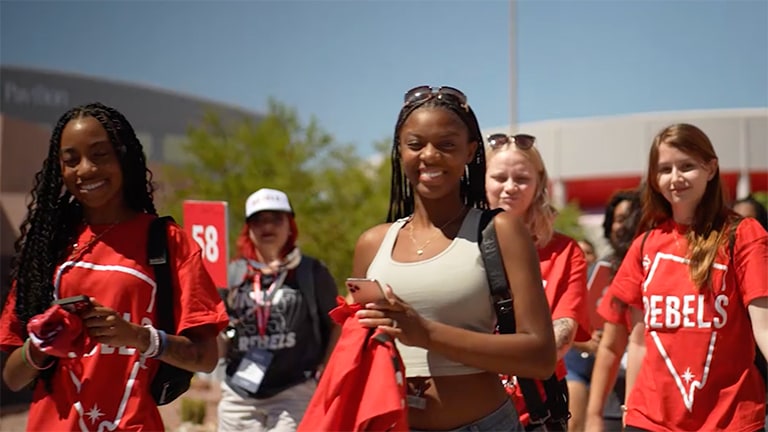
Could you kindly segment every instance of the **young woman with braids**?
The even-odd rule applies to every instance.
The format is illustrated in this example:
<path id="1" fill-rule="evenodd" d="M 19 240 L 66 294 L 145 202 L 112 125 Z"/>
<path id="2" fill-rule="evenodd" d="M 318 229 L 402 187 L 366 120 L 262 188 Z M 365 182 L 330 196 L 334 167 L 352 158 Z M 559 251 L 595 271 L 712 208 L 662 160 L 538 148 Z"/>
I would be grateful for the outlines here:
<path id="1" fill-rule="evenodd" d="M 541 283 L 536 252 L 525 224 L 511 213 L 500 213 L 493 219 L 517 317 L 517 334 L 493 334 L 496 318 L 477 241 L 481 212 L 488 207 L 485 195 L 485 152 L 478 122 L 463 93 L 454 88 L 421 86 L 407 92 L 395 128 L 392 152 L 392 184 L 388 223 L 373 227 L 361 235 L 356 246 L 352 276 L 375 278 L 385 284 L 385 301 L 366 305 L 357 315 L 364 326 L 379 328 L 396 338 L 405 365 L 409 395 L 409 425 L 414 430 L 518 430 L 522 428 L 515 410 L 498 377 L 502 373 L 545 378 L 554 371 L 555 357 L 552 325 Z"/>
<path id="2" fill-rule="evenodd" d="M 495 134 L 488 137 L 488 169 L 486 175 L 486 191 L 490 205 L 515 215 L 524 221 L 535 243 L 545 292 L 550 308 L 558 360 L 555 373 L 564 394 L 568 393 L 565 378 L 567 372 L 563 358 L 575 340 L 585 341 L 590 339 L 590 325 L 587 313 L 587 266 L 583 251 L 575 240 L 554 230 L 554 223 L 557 212 L 550 202 L 548 188 L 549 181 L 545 164 L 535 145 L 535 137 L 523 134 L 511 136 L 504 134 Z M 519 411 L 523 423 L 528 430 L 535 430 L 535 424 L 530 422 L 530 416 L 520 387 L 514 385 L 514 381 L 508 381 L 508 390 Z M 546 394 L 541 386 L 541 398 L 546 404 Z"/>
<path id="3" fill-rule="evenodd" d="M 665 128 L 655 137 L 650 150 L 646 187 L 643 193 L 639 232 L 605 295 L 606 299 L 644 312 L 643 339 L 637 343 L 633 342 L 634 330 L 630 338 L 627 386 L 631 385 L 633 343 L 638 349 L 639 370 L 626 403 L 626 429 L 662 431 L 691 430 L 752 432 L 763 429 L 765 420 L 765 385 L 755 364 L 756 345 L 763 354 L 768 353 L 768 244 L 768 233 L 752 218 L 741 218 L 726 206 L 717 157 L 711 142 L 704 132 L 691 124 L 676 124 Z"/>
<path id="4" fill-rule="evenodd" d="M 152 174 L 147 168 L 142 147 L 126 117 L 113 108 L 95 103 L 71 108 L 59 120 L 51 136 L 49 152 L 35 181 L 12 267 L 13 286 L 0 319 L 0 348 L 10 353 L 2 375 L 9 388 L 18 390 L 33 382 L 35 387 L 27 425 L 28 430 L 163 430 L 163 422 L 148 388 L 161 361 L 192 371 L 211 371 L 216 364 L 216 336 L 228 320 L 220 298 L 202 263 L 200 249 L 177 224 L 169 224 L 167 236 L 173 284 L 174 311 L 156 311 L 156 287 L 147 255 L 148 226 L 157 216 L 153 200 Z M 67 315 L 68 327 L 30 337 L 27 324 L 60 311 L 50 303 L 55 299 L 78 295 L 89 296 L 92 305 L 78 314 Z M 48 342 L 71 336 L 81 326 L 82 352 L 72 356 L 69 349 L 52 351 Z M 160 313 L 174 313 L 178 335 L 166 335 L 153 327 Z"/>

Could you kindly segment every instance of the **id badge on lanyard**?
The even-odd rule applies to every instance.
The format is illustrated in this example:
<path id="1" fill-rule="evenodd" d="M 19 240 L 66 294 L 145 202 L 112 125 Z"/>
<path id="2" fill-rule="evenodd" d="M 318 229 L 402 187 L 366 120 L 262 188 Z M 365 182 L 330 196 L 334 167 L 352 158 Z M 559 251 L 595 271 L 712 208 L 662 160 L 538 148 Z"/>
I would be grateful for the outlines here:
<path id="1" fill-rule="evenodd" d="M 261 337 L 265 336 L 270 315 L 272 301 L 276 293 L 282 285 L 287 275 L 287 271 L 281 271 L 274 279 L 267 290 L 263 290 L 261 283 L 261 273 L 257 272 L 253 278 L 253 299 L 255 303 L 254 310 L 256 317 L 259 333 Z"/>

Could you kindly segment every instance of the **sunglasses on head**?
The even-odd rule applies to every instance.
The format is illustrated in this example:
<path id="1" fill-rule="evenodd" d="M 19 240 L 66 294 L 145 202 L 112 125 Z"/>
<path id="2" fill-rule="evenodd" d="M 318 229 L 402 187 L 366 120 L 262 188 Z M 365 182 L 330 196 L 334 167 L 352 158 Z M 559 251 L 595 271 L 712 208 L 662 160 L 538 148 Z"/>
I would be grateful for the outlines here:
<path id="1" fill-rule="evenodd" d="M 467 98 L 465 94 L 459 90 L 455 88 L 447 86 L 434 87 L 428 86 L 419 86 L 413 88 L 405 93 L 404 98 L 404 104 L 407 105 L 412 103 L 425 101 L 435 97 L 439 99 L 449 98 L 458 102 L 462 107 L 467 108 Z"/>
<path id="2" fill-rule="evenodd" d="M 509 144 L 514 144 L 518 149 L 525 150 L 532 148 L 536 139 L 533 135 L 524 134 L 508 135 L 499 133 L 497 134 L 493 134 L 487 137 L 489 147 L 495 150 L 503 147 Z"/>

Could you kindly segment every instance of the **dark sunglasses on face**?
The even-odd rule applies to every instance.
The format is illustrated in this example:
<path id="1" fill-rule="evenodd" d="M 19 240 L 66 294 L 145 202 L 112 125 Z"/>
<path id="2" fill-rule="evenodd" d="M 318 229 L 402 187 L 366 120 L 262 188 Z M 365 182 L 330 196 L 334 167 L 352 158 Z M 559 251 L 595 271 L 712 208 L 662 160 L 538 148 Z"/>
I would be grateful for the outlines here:
<path id="1" fill-rule="evenodd" d="M 434 97 L 439 98 L 437 99 L 450 98 L 456 100 L 461 106 L 467 109 L 467 98 L 465 94 L 459 90 L 455 88 L 447 86 L 434 87 L 428 86 L 419 86 L 411 89 L 404 94 L 404 104 L 407 105 L 412 103 L 425 101 Z"/>
<path id="2" fill-rule="evenodd" d="M 503 147 L 509 144 L 514 144 L 518 149 L 527 150 L 533 147 L 536 139 L 534 136 L 525 134 L 509 135 L 498 133 L 500 134 L 493 134 L 487 137 L 490 148 L 495 150 Z"/>

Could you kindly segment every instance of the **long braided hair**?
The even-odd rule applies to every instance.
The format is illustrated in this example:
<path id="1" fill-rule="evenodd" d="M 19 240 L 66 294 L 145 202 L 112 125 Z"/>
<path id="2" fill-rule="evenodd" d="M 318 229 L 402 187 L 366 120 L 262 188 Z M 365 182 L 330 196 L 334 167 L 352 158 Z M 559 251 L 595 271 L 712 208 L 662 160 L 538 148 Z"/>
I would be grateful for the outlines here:
<path id="1" fill-rule="evenodd" d="M 117 110 L 99 103 L 92 103 L 72 108 L 61 116 L 52 132 L 48 154 L 40 171 L 36 173 L 26 216 L 20 228 L 20 235 L 15 244 L 15 253 L 11 266 L 11 278 L 15 287 L 16 299 L 15 311 L 24 329 L 30 318 L 47 310 L 53 300 L 54 288 L 52 281 L 56 267 L 65 257 L 68 246 L 74 242 L 78 225 L 82 223 L 83 207 L 63 185 L 60 157 L 61 134 L 64 128 L 71 120 L 86 117 L 93 117 L 105 128 L 119 161 L 123 177 L 123 193 L 127 206 L 134 211 L 157 215 L 153 200 L 154 186 L 152 180 L 152 172 L 148 169 L 142 146 L 128 120 Z M 50 392 L 50 381 L 54 368 L 50 368 L 40 372 Z"/>
<path id="2" fill-rule="evenodd" d="M 414 111 L 420 108 L 440 108 L 448 110 L 456 114 L 467 127 L 469 140 L 477 142 L 477 148 L 473 159 L 467 165 L 467 169 L 460 181 L 461 197 L 465 205 L 487 210 L 488 204 L 485 189 L 485 172 L 486 166 L 484 145 L 479 123 L 471 107 L 467 104 L 462 104 L 457 98 L 449 97 L 433 97 L 408 103 L 403 106 L 399 114 L 395 128 L 391 158 L 392 169 L 390 199 L 387 222 L 391 222 L 412 214 L 414 209 L 414 198 L 412 186 L 405 176 L 401 166 L 400 143 L 400 132 L 405 122 Z"/>

